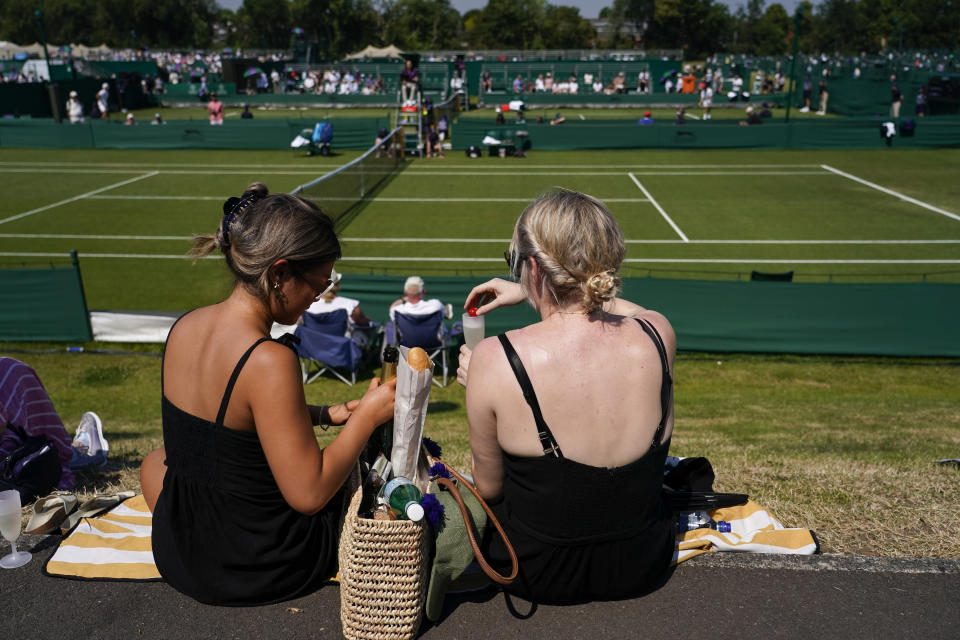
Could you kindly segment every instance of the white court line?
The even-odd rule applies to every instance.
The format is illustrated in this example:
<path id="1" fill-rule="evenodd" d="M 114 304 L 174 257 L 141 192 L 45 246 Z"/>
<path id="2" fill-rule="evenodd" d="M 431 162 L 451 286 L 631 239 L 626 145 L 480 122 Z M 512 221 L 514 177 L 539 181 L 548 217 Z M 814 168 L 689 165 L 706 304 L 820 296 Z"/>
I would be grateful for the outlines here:
<path id="1" fill-rule="evenodd" d="M 775 169 L 796 168 L 820 168 L 818 164 L 630 164 L 555 164 L 524 164 L 523 168 L 542 169 L 589 169 L 593 168 L 606 169 L 724 169 L 751 168 L 758 169 L 771 168 Z M 8 166 L 19 167 L 70 167 L 74 166 L 83 168 L 100 167 L 172 168 L 209 168 L 211 163 L 138 163 L 116 162 L 44 162 L 40 161 L 28 162 L 5 161 L 0 163 L 0 167 Z M 483 169 L 501 169 L 498 164 L 439 164 L 432 161 L 420 161 L 414 160 L 408 168 L 428 167 Z M 345 165 L 345 162 L 338 164 L 306 163 L 302 164 L 286 164 L 278 166 L 288 169 L 301 168 L 307 169 L 320 168 L 337 168 Z M 278 164 L 223 164 L 218 166 L 230 169 L 268 169 L 277 168 Z"/>
<path id="2" fill-rule="evenodd" d="M 107 190 L 113 189 L 122 186 L 147 178 L 157 175 L 156 170 L 133 178 L 98 189 L 28 211 L 0 220 L 0 224 L 23 218 L 40 212 L 79 200 L 84 199 Z"/>
<path id="3" fill-rule="evenodd" d="M 409 170 L 399 174 L 403 177 L 440 175 L 455 176 L 463 175 L 476 177 L 485 176 L 526 176 L 530 175 L 541 176 L 616 176 L 624 175 L 622 171 L 546 171 L 542 172 L 532 171 L 526 171 L 527 167 L 518 167 L 516 171 L 484 171 L 479 173 L 472 171 L 463 171 Z M 828 176 L 822 171 L 635 171 L 635 175 L 650 176 L 747 176 L 753 177 L 768 176 Z M 378 172 L 366 172 L 372 174 Z"/>
<path id="4" fill-rule="evenodd" d="M 363 198 L 347 197 L 320 197 L 315 200 L 321 201 L 371 201 L 404 203 L 472 203 L 479 202 L 502 203 L 531 203 L 534 198 L 420 198 L 372 196 Z M 103 195 L 93 196 L 92 199 L 116 200 L 216 200 L 223 201 L 228 197 L 210 196 L 144 195 L 132 195 Z M 643 198 L 614 198 L 600 199 L 605 202 L 635 203 L 648 202 Z"/>
<path id="5" fill-rule="evenodd" d="M 43 173 L 66 174 L 124 174 L 137 173 L 143 169 L 72 169 L 22 168 L 10 168 L 0 167 L 0 173 Z M 151 172 L 154 176 L 158 174 L 167 175 L 250 175 L 250 170 L 201 170 L 159 169 Z M 303 175 L 316 176 L 319 171 L 308 171 L 264 170 L 260 173 L 267 175 Z M 366 172 L 367 174 L 380 173 L 386 174 L 391 172 Z M 354 174 L 357 172 L 345 172 L 349 174 Z"/>
<path id="6" fill-rule="evenodd" d="M 639 189 L 640 189 L 653 205 L 681 238 L 685 242 L 689 242 L 688 238 L 672 220 L 658 203 L 636 177 L 633 173 L 628 173 L 629 176 Z"/>
<path id="7" fill-rule="evenodd" d="M 885 259 L 847 259 L 831 260 L 809 259 L 721 259 L 699 258 L 679 259 L 663 258 L 625 259 L 625 263 L 690 264 L 819 264 L 823 265 L 844 264 L 960 264 L 960 259 L 950 260 L 923 259 L 911 260 Z M 344 257 L 339 260 L 346 262 L 435 262 L 458 263 L 503 263 L 503 258 L 431 257 L 364 256 L 362 257 Z M 80 258 L 147 259 L 172 259 L 187 260 L 191 258 L 185 254 L 145 254 L 123 253 L 81 253 Z M 67 257 L 70 253 L 58 252 L 0 252 L 0 257 Z M 220 256 L 207 256 L 203 259 L 218 260 Z"/>
<path id="8" fill-rule="evenodd" d="M 960 221 L 960 215 L 955 214 L 911 197 L 904 195 L 892 190 L 824 164 L 822 168 L 833 173 L 849 179 L 898 198 L 908 202 L 941 214 L 950 218 Z"/>
<path id="9" fill-rule="evenodd" d="M 675 244 L 704 245 L 860 245 L 864 246 L 877 245 L 927 245 L 960 244 L 960 239 L 846 240 L 741 240 L 714 239 L 694 240 L 656 239 L 627 239 L 626 244 L 644 245 Z M 35 233 L 0 233 L 0 239 L 53 239 L 76 240 L 133 240 L 190 241 L 192 236 L 176 236 L 65 234 Z M 380 238 L 368 237 L 341 237 L 342 242 L 367 243 L 452 243 L 473 244 L 477 243 L 500 244 L 509 243 L 510 238 L 411 237 Z"/>

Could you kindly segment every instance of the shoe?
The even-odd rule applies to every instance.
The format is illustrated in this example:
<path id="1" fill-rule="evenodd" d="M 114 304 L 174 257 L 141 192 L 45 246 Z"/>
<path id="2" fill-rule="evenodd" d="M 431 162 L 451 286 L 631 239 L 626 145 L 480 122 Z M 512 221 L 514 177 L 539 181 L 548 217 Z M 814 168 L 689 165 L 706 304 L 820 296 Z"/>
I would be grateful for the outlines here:
<path id="1" fill-rule="evenodd" d="M 93 498 L 84 502 L 80 507 L 62 522 L 60 526 L 62 535 L 66 536 L 82 519 L 96 516 L 110 509 L 126 500 L 135 496 L 135 492 L 131 491 L 127 491 L 116 494 L 98 494 Z"/>
<path id="2" fill-rule="evenodd" d="M 71 446 L 84 453 L 92 456 L 101 451 L 105 454 L 109 451 L 109 445 L 103 434 L 102 422 L 99 416 L 93 412 L 85 412 L 82 417 Z"/>
<path id="3" fill-rule="evenodd" d="M 33 507 L 33 513 L 23 533 L 34 535 L 45 535 L 58 530 L 64 519 L 76 509 L 78 502 L 77 498 L 73 493 L 65 491 L 56 491 L 36 501 Z"/>
<path id="4" fill-rule="evenodd" d="M 818 111 L 817 110 L 816 115 L 822 116 L 825 115 L 825 112 L 823 111 Z"/>
<path id="5" fill-rule="evenodd" d="M 809 112 L 809 108 L 808 107 L 804 107 L 800 109 L 801 114 L 802 113 L 806 113 Z"/>

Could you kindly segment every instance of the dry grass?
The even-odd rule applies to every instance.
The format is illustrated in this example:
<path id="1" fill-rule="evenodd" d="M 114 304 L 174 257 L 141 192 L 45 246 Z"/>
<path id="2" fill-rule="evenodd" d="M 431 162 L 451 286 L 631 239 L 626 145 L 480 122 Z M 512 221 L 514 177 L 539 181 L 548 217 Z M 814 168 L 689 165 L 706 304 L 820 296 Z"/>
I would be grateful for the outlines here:
<path id="1" fill-rule="evenodd" d="M 672 446 L 673 455 L 709 457 L 716 472 L 716 490 L 747 493 L 786 526 L 814 529 L 826 553 L 878 556 L 960 557 L 960 544 L 952 534 L 960 527 L 960 470 L 935 464 L 937 458 L 960 457 L 960 366 L 955 362 L 686 355 L 680 354 L 676 369 L 676 426 Z M 142 357 L 54 355 L 19 356 L 37 369 L 71 433 L 84 409 L 100 412 L 110 444 L 110 460 L 104 468 L 79 470 L 77 490 L 82 499 L 96 493 L 139 488 L 139 463 L 148 452 L 162 444 L 159 416 L 159 359 Z M 425 433 L 443 446 L 445 459 L 461 469 L 469 468 L 469 448 L 463 390 L 454 384 L 444 389 L 433 388 Z M 365 382 L 351 388 L 332 380 L 321 380 L 305 388 L 309 403 L 327 404 L 362 395 Z M 336 428 L 317 437 L 323 445 L 336 436 Z"/>

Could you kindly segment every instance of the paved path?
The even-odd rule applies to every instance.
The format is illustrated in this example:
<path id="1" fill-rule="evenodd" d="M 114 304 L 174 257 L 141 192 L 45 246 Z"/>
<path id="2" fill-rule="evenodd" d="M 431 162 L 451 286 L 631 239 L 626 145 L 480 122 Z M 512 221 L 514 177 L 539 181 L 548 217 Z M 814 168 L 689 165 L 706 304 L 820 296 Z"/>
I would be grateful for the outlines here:
<path id="1" fill-rule="evenodd" d="M 529 603 L 513 601 L 518 612 L 512 614 L 503 595 L 492 590 L 448 603 L 444 619 L 437 625 L 424 625 L 420 637 L 434 639 L 512 638 L 562 640 L 568 638 L 740 640 L 774 638 L 821 640 L 832 638 L 960 638 L 960 561 L 932 559 L 881 559 L 828 556 L 806 558 L 715 553 L 698 557 L 680 565 L 664 587 L 642 598 L 563 607 L 539 606 L 530 611 Z M 307 597 L 277 605 L 249 608 L 213 607 L 199 604 L 161 583 L 90 582 L 46 577 L 40 570 L 60 538 L 26 537 L 21 539 L 36 555 L 30 564 L 18 570 L 0 570 L 0 636 L 3 640 L 168 638 L 229 639 L 277 638 L 283 640 L 340 638 L 338 587 L 330 585 Z M 1 542 L 0 555 L 9 552 L 9 544 Z"/>

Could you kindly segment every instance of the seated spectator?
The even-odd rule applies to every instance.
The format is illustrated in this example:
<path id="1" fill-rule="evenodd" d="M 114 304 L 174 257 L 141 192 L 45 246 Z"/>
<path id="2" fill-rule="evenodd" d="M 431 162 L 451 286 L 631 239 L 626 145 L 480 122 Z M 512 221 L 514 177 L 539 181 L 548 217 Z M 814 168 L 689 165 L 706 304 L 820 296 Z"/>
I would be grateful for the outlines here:
<path id="1" fill-rule="evenodd" d="M 95 412 L 85 412 L 77 429 L 75 437 L 71 440 L 47 392 L 35 371 L 25 363 L 10 357 L 0 357 L 0 459 L 4 458 L 24 444 L 23 437 L 46 437 L 56 450 L 61 464 L 61 475 L 56 487 L 60 489 L 73 489 L 74 477 L 71 470 L 93 465 L 101 466 L 105 463 L 109 446 L 103 434 L 102 421 Z"/>
<path id="2" fill-rule="evenodd" d="M 425 134 L 425 149 L 426 157 L 444 157 L 441 144 L 440 138 L 435 124 L 430 124 L 428 130 Z"/>
<path id="3" fill-rule="evenodd" d="M 550 120 L 550 125 L 552 126 L 559 125 L 564 123 L 566 119 L 562 114 L 563 113 L 558 112 L 553 119 Z"/>
<path id="4" fill-rule="evenodd" d="M 243 110 L 241 114 L 241 119 L 254 119 L 254 114 L 250 110 L 250 104 L 243 104 Z"/>
<path id="5" fill-rule="evenodd" d="M 523 81 L 521 76 L 517 75 L 512 84 L 512 88 L 514 93 L 523 93 Z"/>
<path id="6" fill-rule="evenodd" d="M 372 321 L 361 309 L 359 300 L 341 296 L 339 294 L 342 279 L 341 275 L 332 269 L 330 280 L 334 282 L 333 288 L 328 291 L 318 300 L 312 303 L 306 312 L 316 314 L 327 313 L 341 309 L 346 309 L 351 326 L 368 327 Z"/>
<path id="7" fill-rule="evenodd" d="M 129 114 L 128 112 L 124 123 L 125 126 L 134 126 L 137 124 L 135 118 L 134 114 L 131 112 Z"/>
<path id="8" fill-rule="evenodd" d="M 535 92 L 545 92 L 545 85 L 544 78 L 543 74 L 539 74 L 535 81 Z"/>
<path id="9" fill-rule="evenodd" d="M 770 109 L 770 104 L 767 102 L 762 102 L 762 109 L 758 115 L 762 118 L 772 118 L 772 113 Z"/>
<path id="10" fill-rule="evenodd" d="M 536 200 L 516 222 L 507 259 L 515 283 L 496 279 L 473 288 L 464 304 L 484 315 L 500 307 L 530 302 L 541 321 L 482 341 L 472 351 L 462 346 L 457 379 L 465 385 L 473 477 L 479 494 L 490 502 L 516 552 L 520 574 L 503 590 L 536 603 L 561 604 L 636 596 L 654 587 L 666 577 L 676 548 L 674 516 L 662 500 L 663 469 L 673 430 L 672 372 L 676 345 L 675 333 L 665 316 L 616 297 L 621 285 L 617 274 L 626 251 L 621 230 L 603 203 L 584 194 L 560 190 Z M 510 565 L 506 548 L 496 535 L 484 540 L 485 558 L 499 571 Z"/>
<path id="11" fill-rule="evenodd" d="M 686 117 L 685 108 L 681 107 L 676 113 L 676 117 L 675 124 L 678 125 L 682 125 L 686 124 Z"/>
<path id="12" fill-rule="evenodd" d="M 570 79 L 568 83 L 569 93 L 572 94 L 578 94 L 579 86 L 576 75 L 571 75 Z"/>
<path id="13" fill-rule="evenodd" d="M 759 114 L 755 112 L 754 108 L 751 105 L 746 108 L 747 119 L 744 121 L 740 121 L 738 125 L 743 126 L 758 125 L 762 124 L 762 119 Z"/>
<path id="14" fill-rule="evenodd" d="M 615 92 L 619 94 L 623 94 L 626 93 L 624 72 L 621 72 L 615 76 L 613 80 L 613 84 Z"/>
<path id="15" fill-rule="evenodd" d="M 654 122 L 650 111 L 646 111 L 642 119 L 638 120 L 638 125 L 652 125 Z"/>
<path id="16" fill-rule="evenodd" d="M 425 287 L 423 279 L 417 276 L 411 276 L 406 279 L 403 290 L 403 297 L 392 302 L 389 308 L 390 319 L 394 320 L 396 311 L 410 315 L 427 315 L 442 311 L 447 318 L 452 317 L 452 307 L 443 303 L 438 299 L 425 299 Z"/>
<path id="17" fill-rule="evenodd" d="M 592 84 L 592 89 L 595 94 L 603 93 L 603 85 L 599 77 L 596 77 Z"/>
<path id="18" fill-rule="evenodd" d="M 485 69 L 482 73 L 480 81 L 481 85 L 481 91 L 486 92 L 492 91 L 492 77 L 489 71 Z"/>
<path id="19" fill-rule="evenodd" d="M 153 125 L 167 125 L 166 121 L 164 120 L 159 112 L 155 112 L 153 119 L 150 124 Z"/>
<path id="20" fill-rule="evenodd" d="M 547 72 L 544 82 L 545 91 L 549 92 L 553 91 L 554 84 L 554 80 L 551 72 Z"/>

